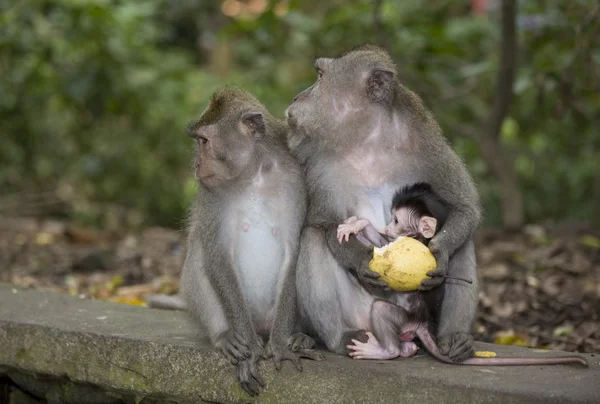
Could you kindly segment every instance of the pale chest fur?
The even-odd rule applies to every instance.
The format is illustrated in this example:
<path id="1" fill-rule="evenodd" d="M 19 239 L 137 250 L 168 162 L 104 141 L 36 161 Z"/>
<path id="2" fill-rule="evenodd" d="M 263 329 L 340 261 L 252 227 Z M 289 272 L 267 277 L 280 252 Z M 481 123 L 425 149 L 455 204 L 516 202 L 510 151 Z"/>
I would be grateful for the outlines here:
<path id="1" fill-rule="evenodd" d="M 282 229 L 285 219 L 281 194 L 285 186 L 274 170 L 267 173 L 259 172 L 253 180 L 251 185 L 227 208 L 225 218 L 232 242 L 231 249 L 232 258 L 236 272 L 257 329 L 267 330 L 271 328 L 274 317 L 274 310 L 278 283 L 286 255 L 286 244 L 283 239 Z"/>
<path id="2" fill-rule="evenodd" d="M 391 205 L 394 194 L 401 187 L 415 181 L 415 166 L 412 158 L 393 148 L 384 154 L 368 150 L 357 151 L 349 155 L 346 160 L 348 165 L 356 172 L 353 199 L 356 205 L 348 209 L 358 217 L 369 220 L 379 232 L 384 232 L 385 226 L 391 219 Z"/>

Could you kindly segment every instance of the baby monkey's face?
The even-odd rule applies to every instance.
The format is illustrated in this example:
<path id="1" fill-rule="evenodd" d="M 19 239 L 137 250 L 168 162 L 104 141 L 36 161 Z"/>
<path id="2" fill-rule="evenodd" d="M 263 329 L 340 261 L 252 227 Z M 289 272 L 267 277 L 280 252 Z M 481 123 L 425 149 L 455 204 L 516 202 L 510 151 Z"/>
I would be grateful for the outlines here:
<path id="1" fill-rule="evenodd" d="M 386 235 L 395 239 L 401 236 L 405 236 L 415 238 L 421 240 L 427 240 L 433 237 L 436 230 L 437 220 L 432 217 L 418 214 L 417 210 L 407 207 L 401 207 L 396 209 L 392 209 L 392 221 L 386 226 L 385 231 Z"/>

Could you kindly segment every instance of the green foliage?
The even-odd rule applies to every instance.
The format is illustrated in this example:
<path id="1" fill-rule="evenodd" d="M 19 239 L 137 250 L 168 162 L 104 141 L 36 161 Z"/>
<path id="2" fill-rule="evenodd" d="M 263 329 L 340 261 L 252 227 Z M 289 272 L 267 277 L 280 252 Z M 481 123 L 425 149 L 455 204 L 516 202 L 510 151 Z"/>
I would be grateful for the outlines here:
<path id="1" fill-rule="evenodd" d="M 278 0 L 272 0 L 266 10 L 248 18 L 223 16 L 219 2 L 157 0 L 131 1 L 103 0 L 32 0 L 25 2 L 0 1 L 0 132 L 2 136 L 0 186 L 6 192 L 69 186 L 81 201 L 117 202 L 144 213 L 144 222 L 177 226 L 196 188 L 190 177 L 191 143 L 184 135 L 185 125 L 201 112 L 212 92 L 224 84 L 243 86 L 254 93 L 280 118 L 294 96 L 316 78 L 310 62 L 314 56 L 332 56 L 365 42 L 379 43 L 389 49 L 398 65 L 401 79 L 423 97 L 477 180 L 486 205 L 487 222 L 499 223 L 499 190 L 477 148 L 473 137 L 484 131 L 494 97 L 500 35 L 498 10 L 490 10 L 487 16 L 471 16 L 468 2 L 446 0 L 418 1 L 382 1 L 377 14 L 372 0 L 291 1 L 283 13 Z M 600 133 L 594 124 L 600 122 L 600 38 L 597 1 L 519 1 L 519 59 L 514 102 L 502 131 L 502 143 L 513 154 L 524 192 L 528 220 L 574 218 L 598 221 L 600 192 L 596 167 L 600 158 Z"/>
<path id="2" fill-rule="evenodd" d="M 211 78 L 196 70 L 185 52 L 158 49 L 156 43 L 161 39 L 156 25 L 146 23 L 157 14 L 157 2 L 77 1 L 42 1 L 2 5 L 1 21 L 0 86 L 0 130 L 3 134 L 3 146 L 0 150 L 2 165 L 9 168 L 0 174 L 0 181 L 6 190 L 18 189 L 32 183 L 40 187 L 52 187 L 64 182 L 75 188 L 77 198 L 117 201 L 154 215 L 152 222 L 175 225 L 182 215 L 188 202 L 183 198 L 183 183 L 189 171 L 189 145 L 183 129 L 210 95 Z"/>
<path id="3" fill-rule="evenodd" d="M 491 224 L 500 224 L 499 190 L 477 149 L 474 137 L 485 131 L 496 89 L 500 36 L 499 10 L 490 10 L 487 16 L 471 16 L 467 3 L 444 0 L 429 1 L 425 7 L 420 1 L 382 1 L 377 25 L 373 0 L 355 0 L 347 2 L 321 2 L 319 7 L 304 6 L 304 2 L 293 2 L 289 13 L 274 22 L 271 14 L 266 13 L 250 24 L 236 22 L 226 31 L 244 55 L 256 55 L 254 59 L 241 55 L 235 59 L 244 61 L 243 68 L 259 74 L 253 78 L 264 87 L 280 87 L 287 100 L 288 88 L 297 93 L 315 80 L 307 59 L 316 55 L 331 56 L 365 42 L 377 43 L 386 47 L 393 55 L 404 83 L 421 95 L 432 110 L 460 155 L 466 160 L 479 185 L 486 207 L 486 221 Z M 502 140 L 510 153 L 514 154 L 524 193 L 527 219 L 533 221 L 568 218 L 598 221 L 600 190 L 597 167 L 600 156 L 600 133 L 594 124 L 600 121 L 600 30 L 598 5 L 593 1 L 566 2 L 556 0 L 548 2 L 531 1 L 519 3 L 518 28 L 519 35 L 518 66 L 513 104 L 502 131 Z M 281 74 L 290 66 L 306 66 L 305 70 L 296 69 L 296 75 Z M 288 80 L 275 81 L 278 76 Z M 281 108 L 275 100 L 277 111 Z"/>

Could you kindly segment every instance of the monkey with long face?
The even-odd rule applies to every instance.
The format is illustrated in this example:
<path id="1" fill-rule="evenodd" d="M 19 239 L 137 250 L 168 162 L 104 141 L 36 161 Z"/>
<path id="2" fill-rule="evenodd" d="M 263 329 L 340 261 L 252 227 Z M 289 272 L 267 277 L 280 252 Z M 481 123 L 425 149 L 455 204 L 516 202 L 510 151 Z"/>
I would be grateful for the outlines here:
<path id="1" fill-rule="evenodd" d="M 398 297 L 368 266 L 371 256 L 371 250 L 354 237 L 341 245 L 337 239 L 337 226 L 351 216 L 367 219 L 381 234 L 391 219 L 390 207 L 394 191 L 416 182 L 426 182 L 448 204 L 448 214 L 442 229 L 433 236 L 429 246 L 439 266 L 421 283 L 420 290 L 429 290 L 431 308 L 435 313 L 436 333 L 442 353 L 457 362 L 473 356 L 473 340 L 470 330 L 477 308 L 477 288 L 475 254 L 472 235 L 482 216 L 477 190 L 464 164 L 445 139 L 439 126 L 418 96 L 397 81 L 397 70 L 389 55 L 376 46 L 362 46 L 335 58 L 317 58 L 314 63 L 317 74 L 316 82 L 297 96 L 287 110 L 289 127 L 288 146 L 305 169 L 309 200 L 307 226 L 302 230 L 297 275 L 298 298 L 302 323 L 310 334 L 319 338 L 330 350 L 346 354 L 350 339 L 367 340 L 365 329 L 369 327 L 371 302 L 381 297 L 393 301 Z M 445 278 L 448 275 L 474 280 L 472 284 Z"/>
<path id="2" fill-rule="evenodd" d="M 425 298 L 422 292 L 406 292 L 403 299 L 397 299 L 395 304 L 385 300 L 375 300 L 371 308 L 371 332 L 365 332 L 368 339 L 365 343 L 354 338 L 347 347 L 350 351 L 349 355 L 356 359 L 372 359 L 381 360 L 412 356 L 417 352 L 417 347 L 413 340 L 418 337 L 426 349 L 437 359 L 446 363 L 456 363 L 440 353 L 439 348 L 431 332 Z M 380 234 L 368 220 L 353 217 L 338 226 L 338 241 L 342 243 L 354 235 L 365 245 L 381 247 L 402 236 L 415 238 L 427 245 L 436 232 L 439 217 L 441 226 L 447 213 L 446 204 L 434 194 L 428 183 L 418 183 L 403 188 L 394 195 L 391 208 L 392 219 L 385 229 L 385 234 Z M 576 356 L 553 358 L 469 358 L 457 364 L 490 366 L 497 365 L 549 365 L 574 363 L 587 366 L 586 359 Z M 431 211 L 436 211 L 438 218 L 434 217 Z"/>
<path id="3" fill-rule="evenodd" d="M 205 327 L 211 340 L 237 368 L 237 377 L 243 389 L 252 395 L 257 394 L 263 383 L 256 364 L 263 357 L 272 356 L 278 370 L 283 359 L 290 360 L 301 371 L 300 357 L 321 360 L 322 355 L 311 350 L 315 340 L 301 333 L 293 334 L 297 314 L 296 303 L 295 272 L 299 237 L 306 210 L 306 194 L 303 176 L 298 164 L 284 146 L 286 125 L 271 116 L 263 105 L 251 94 L 237 89 L 226 89 L 216 92 L 200 119 L 189 126 L 188 133 L 196 142 L 195 175 L 200 186 L 195 203 L 191 210 L 187 252 L 181 276 L 181 291 L 188 312 Z M 268 340 L 266 351 L 263 343 Z"/>

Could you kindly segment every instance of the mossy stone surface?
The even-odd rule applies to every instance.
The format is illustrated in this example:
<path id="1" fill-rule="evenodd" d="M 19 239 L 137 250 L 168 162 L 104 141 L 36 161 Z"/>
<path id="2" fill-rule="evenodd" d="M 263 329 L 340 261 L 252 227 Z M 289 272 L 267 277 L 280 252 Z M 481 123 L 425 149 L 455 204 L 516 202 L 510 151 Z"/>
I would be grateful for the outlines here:
<path id="1" fill-rule="evenodd" d="M 79 386 L 94 386 L 114 397 L 128 398 L 126 402 L 149 403 L 153 402 L 272 403 L 389 403 L 412 402 L 465 403 L 593 403 L 600 397 L 600 367 L 597 356 L 585 355 L 590 365 L 588 369 L 574 366 L 476 367 L 441 364 L 422 352 L 413 358 L 388 361 L 360 361 L 328 353 L 324 362 L 303 361 L 304 372 L 299 372 L 289 363 L 284 363 L 283 371 L 277 372 L 270 361 L 261 362 L 260 367 L 266 386 L 257 398 L 252 398 L 242 391 L 235 379 L 235 370 L 205 339 L 197 328 L 191 324 L 186 313 L 151 309 L 72 297 L 64 294 L 15 289 L 10 285 L 0 285 L 0 374 L 28 374 L 44 380 L 56 380 L 64 397 L 80 392 Z M 479 343 L 477 349 L 497 352 L 499 356 L 558 356 L 567 354 Z"/>

